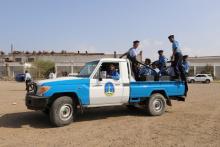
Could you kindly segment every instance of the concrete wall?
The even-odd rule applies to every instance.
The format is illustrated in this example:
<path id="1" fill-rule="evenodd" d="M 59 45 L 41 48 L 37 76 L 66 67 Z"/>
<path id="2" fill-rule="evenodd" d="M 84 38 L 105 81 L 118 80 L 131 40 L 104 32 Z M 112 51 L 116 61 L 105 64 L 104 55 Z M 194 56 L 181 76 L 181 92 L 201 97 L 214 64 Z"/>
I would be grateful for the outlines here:
<path id="1" fill-rule="evenodd" d="M 7 71 L 5 66 L 0 65 L 0 77 L 6 76 L 7 75 Z"/>
<path id="2" fill-rule="evenodd" d="M 21 59 L 21 63 L 24 63 L 29 61 L 29 59 L 40 60 L 52 61 L 56 63 L 67 62 L 65 63 L 72 62 L 79 63 L 83 63 L 91 61 L 96 60 L 103 58 L 112 58 L 121 56 L 121 54 L 117 54 L 111 53 L 113 54 L 95 53 L 78 53 L 80 54 L 74 53 L 67 53 L 65 54 L 42 54 L 38 55 L 28 54 L 17 54 L 9 56 L 3 56 L 5 57 L 4 58 L 8 57 L 15 60 Z M 142 61 L 142 54 L 143 53 L 139 54 L 137 58 L 138 58 L 139 61 Z M 3 57 L 0 57 L 0 59 L 3 58 Z"/>
<path id="3" fill-rule="evenodd" d="M 215 69 L 215 73 L 216 73 L 215 77 L 218 79 L 220 79 L 220 66 L 216 66 Z"/>
<path id="4" fill-rule="evenodd" d="M 11 73 L 10 71 L 10 77 L 14 77 L 17 75 L 15 74 L 22 73 L 24 72 L 24 67 L 22 66 L 11 66 L 10 69 Z"/>

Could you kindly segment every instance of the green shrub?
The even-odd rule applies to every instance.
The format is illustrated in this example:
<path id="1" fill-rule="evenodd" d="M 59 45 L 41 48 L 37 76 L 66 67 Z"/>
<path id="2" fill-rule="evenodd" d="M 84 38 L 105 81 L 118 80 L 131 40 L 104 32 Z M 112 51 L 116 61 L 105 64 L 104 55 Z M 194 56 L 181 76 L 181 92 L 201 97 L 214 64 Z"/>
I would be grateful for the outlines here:
<path id="1" fill-rule="evenodd" d="M 51 61 L 40 60 L 36 60 L 38 61 L 33 62 L 32 66 L 31 71 L 33 77 L 39 79 L 44 78 L 48 78 L 49 73 L 53 71 L 54 71 L 55 67 L 55 63 Z"/>

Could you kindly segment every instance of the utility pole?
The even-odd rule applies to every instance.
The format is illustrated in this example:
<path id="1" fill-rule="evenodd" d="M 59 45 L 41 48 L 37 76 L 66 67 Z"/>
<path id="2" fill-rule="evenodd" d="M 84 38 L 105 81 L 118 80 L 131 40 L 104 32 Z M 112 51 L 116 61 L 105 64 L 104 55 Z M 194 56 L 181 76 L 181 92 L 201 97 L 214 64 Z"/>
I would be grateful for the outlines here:
<path id="1" fill-rule="evenodd" d="M 12 43 L 11 45 L 11 49 L 12 61 L 14 61 L 14 57 L 13 50 L 14 48 Z"/>
<path id="2" fill-rule="evenodd" d="M 11 53 L 13 53 L 13 44 L 11 44 Z"/>

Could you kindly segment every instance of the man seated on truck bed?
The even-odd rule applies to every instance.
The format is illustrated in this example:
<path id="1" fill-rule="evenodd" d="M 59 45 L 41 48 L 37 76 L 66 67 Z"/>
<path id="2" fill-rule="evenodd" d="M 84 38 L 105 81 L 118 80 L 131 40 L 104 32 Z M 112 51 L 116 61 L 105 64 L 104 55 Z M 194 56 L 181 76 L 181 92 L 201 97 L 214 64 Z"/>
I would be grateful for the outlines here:
<path id="1" fill-rule="evenodd" d="M 115 80 L 119 80 L 120 76 L 120 75 L 113 64 L 110 64 L 109 66 L 109 70 L 107 72 L 107 78 L 111 78 Z"/>
<path id="2" fill-rule="evenodd" d="M 152 73 L 151 69 L 146 67 L 146 66 L 150 67 L 151 61 L 148 57 L 147 59 L 146 57 L 145 62 L 144 64 L 147 65 L 145 66 L 143 66 L 139 68 L 139 73 L 138 71 L 139 75 L 139 79 L 142 81 L 145 81 L 147 76 L 151 75 L 151 71 Z"/>
<path id="3" fill-rule="evenodd" d="M 164 51 L 163 50 L 159 50 L 158 52 L 159 56 L 158 61 L 157 60 L 158 67 L 161 73 L 163 74 L 164 71 L 166 67 L 167 59 L 164 55 L 163 53 Z"/>

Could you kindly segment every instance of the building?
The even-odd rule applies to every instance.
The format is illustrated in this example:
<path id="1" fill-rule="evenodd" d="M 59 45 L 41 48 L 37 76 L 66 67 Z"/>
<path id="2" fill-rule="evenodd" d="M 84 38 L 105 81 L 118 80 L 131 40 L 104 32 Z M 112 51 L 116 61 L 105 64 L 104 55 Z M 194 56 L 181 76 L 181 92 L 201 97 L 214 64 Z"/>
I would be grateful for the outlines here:
<path id="1" fill-rule="evenodd" d="M 16 74 L 20 73 L 24 73 L 25 69 L 28 69 L 34 61 L 41 60 L 47 61 L 51 61 L 55 63 L 55 70 L 58 76 L 62 76 L 63 71 L 64 72 L 71 73 L 78 73 L 83 65 L 87 62 L 97 60 L 103 58 L 117 58 L 122 55 L 121 54 L 117 54 L 117 52 L 113 52 L 112 54 L 98 53 L 88 53 L 87 51 L 83 53 L 79 52 L 70 52 L 62 51 L 58 53 L 56 52 L 40 52 L 42 51 L 37 52 L 33 51 L 32 53 L 26 52 L 22 52 L 14 51 L 14 52 L 7 55 L 0 55 L 0 77 L 4 77 L 5 76 L 13 78 Z M 138 60 L 142 61 L 142 51 L 138 56 Z"/>
<path id="2" fill-rule="evenodd" d="M 220 56 L 205 56 L 203 57 L 189 57 L 190 64 L 192 73 L 195 75 L 195 74 L 200 73 L 207 72 L 207 67 L 209 67 L 211 72 L 210 74 L 213 74 L 214 77 L 218 79 L 220 79 Z"/>
<path id="3" fill-rule="evenodd" d="M 59 52 L 51 52 L 39 51 L 37 52 L 33 51 L 32 53 L 28 52 L 24 52 L 12 51 L 14 52 L 7 55 L 3 54 L 0 54 L 0 77 L 4 77 L 5 76 L 13 78 L 16 74 L 20 73 L 24 73 L 25 69 L 28 69 L 34 61 L 40 60 L 49 61 L 53 61 L 55 64 L 55 70 L 58 76 L 62 76 L 62 72 L 73 73 L 78 73 L 83 65 L 87 62 L 100 59 L 101 58 L 113 58 L 111 57 L 117 58 L 121 55 L 116 52 L 111 53 L 113 54 L 97 53 L 79 52 L 70 52 L 62 51 L 58 53 Z M 215 78 L 220 79 L 220 56 L 207 56 L 205 57 L 189 57 L 190 65 L 191 66 L 190 75 L 194 75 L 198 73 L 205 73 L 209 72 L 215 76 Z M 142 51 L 138 56 L 138 60 L 142 62 Z M 208 67 L 209 71 L 206 71 Z"/>

